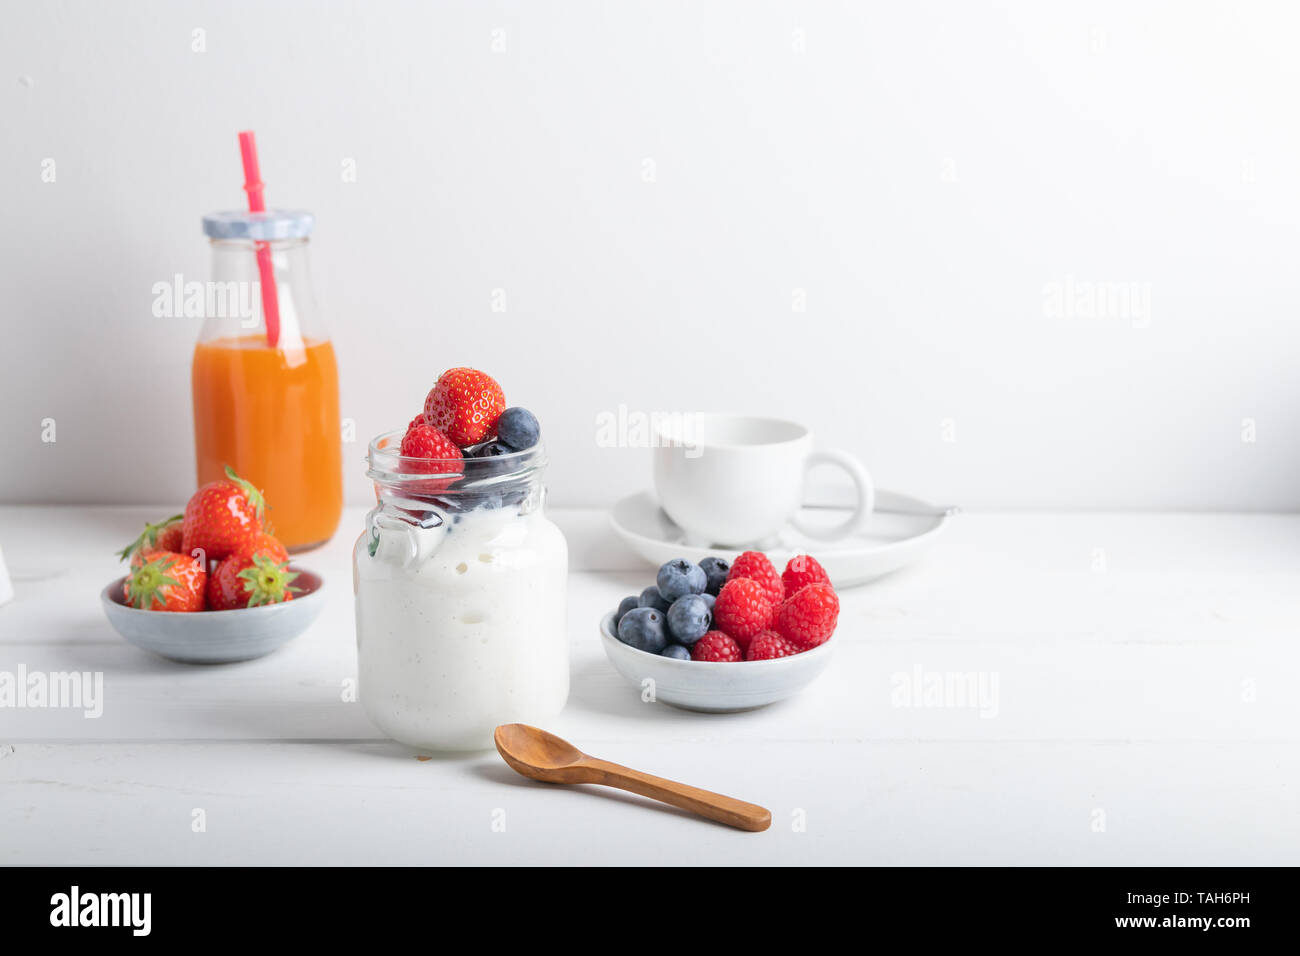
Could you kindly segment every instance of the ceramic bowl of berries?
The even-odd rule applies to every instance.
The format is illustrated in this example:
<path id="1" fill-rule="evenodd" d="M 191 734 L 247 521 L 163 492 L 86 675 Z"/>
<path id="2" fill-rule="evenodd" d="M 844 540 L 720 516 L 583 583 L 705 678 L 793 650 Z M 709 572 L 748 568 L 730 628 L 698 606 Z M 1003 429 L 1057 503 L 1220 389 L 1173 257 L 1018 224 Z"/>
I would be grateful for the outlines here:
<path id="1" fill-rule="evenodd" d="M 269 654 L 306 630 L 322 610 L 324 582 L 319 575 L 290 563 L 287 551 L 265 525 L 265 503 L 259 490 L 227 468 L 227 478 L 204 485 L 190 499 L 183 513 L 146 525 L 143 532 L 118 555 L 128 563 L 128 573 L 108 584 L 101 593 L 101 603 L 112 627 L 130 643 L 173 660 L 191 663 L 228 663 L 253 659 Z"/>
<path id="2" fill-rule="evenodd" d="M 642 691 L 652 685 L 655 699 L 688 710 L 723 713 L 753 709 L 788 698 L 813 681 L 829 664 L 840 602 L 822 566 L 809 555 L 794 556 L 780 574 L 763 553 L 749 550 L 730 563 L 719 557 L 706 557 L 697 564 L 681 557 L 661 565 L 654 584 L 625 599 L 601 620 L 601 637 L 607 657 L 618 672 Z"/>

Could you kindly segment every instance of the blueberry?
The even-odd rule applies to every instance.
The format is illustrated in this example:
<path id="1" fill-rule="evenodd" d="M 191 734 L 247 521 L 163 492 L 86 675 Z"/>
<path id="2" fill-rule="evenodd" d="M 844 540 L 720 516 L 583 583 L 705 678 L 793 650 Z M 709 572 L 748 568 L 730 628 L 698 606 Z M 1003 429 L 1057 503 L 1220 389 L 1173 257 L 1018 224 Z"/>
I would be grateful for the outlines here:
<path id="1" fill-rule="evenodd" d="M 633 595 L 624 598 L 620 603 L 614 615 L 614 627 L 617 628 L 618 623 L 628 611 L 640 606 L 638 596 Z"/>
<path id="2" fill-rule="evenodd" d="M 658 570 L 657 583 L 660 592 L 670 602 L 690 594 L 698 594 L 705 591 L 707 583 L 706 574 L 700 567 L 687 560 L 679 558 L 666 563 Z"/>
<path id="3" fill-rule="evenodd" d="M 684 645 L 692 645 L 702 637 L 710 628 L 712 617 L 710 609 L 701 595 L 690 594 L 679 598 L 673 603 L 667 614 L 668 627 L 673 639 Z"/>
<path id="4" fill-rule="evenodd" d="M 494 492 L 468 491 L 461 492 L 456 494 L 436 497 L 432 499 L 441 509 L 450 514 L 455 514 L 462 513 L 485 509 L 496 509 L 502 507 L 502 496 Z"/>
<path id="5" fill-rule="evenodd" d="M 515 467 L 515 462 L 497 461 L 491 460 L 513 453 L 511 449 L 498 441 L 490 441 L 465 449 L 466 458 L 482 463 L 469 466 L 465 481 L 472 482 L 484 478 L 507 473 Z"/>
<path id="6" fill-rule="evenodd" d="M 538 443 L 540 436 L 540 428 L 537 418 L 529 411 L 520 407 L 512 407 L 506 409 L 500 416 L 497 423 L 497 440 L 515 451 L 522 451 L 533 447 Z"/>
<path id="7" fill-rule="evenodd" d="M 620 641 L 634 648 L 654 654 L 660 653 L 667 644 L 667 636 L 664 615 L 654 608 L 640 607 L 627 612 L 619 623 L 617 634 Z"/>
<path id="8" fill-rule="evenodd" d="M 660 592 L 657 586 L 652 585 L 643 590 L 639 596 L 639 607 L 650 607 L 657 610 L 662 614 L 666 614 L 671 604 Z"/>
<path id="9" fill-rule="evenodd" d="M 710 556 L 705 558 L 700 562 L 699 567 L 704 571 L 707 581 L 706 592 L 711 595 L 717 595 L 726 581 L 731 565 L 726 561 L 720 558 Z"/>
<path id="10" fill-rule="evenodd" d="M 680 644 L 669 644 L 660 652 L 660 656 L 681 660 L 691 660 L 691 654 L 687 647 Z"/>
<path id="11" fill-rule="evenodd" d="M 705 601 L 711 615 L 713 614 L 716 599 L 715 595 L 707 592 L 698 596 Z"/>

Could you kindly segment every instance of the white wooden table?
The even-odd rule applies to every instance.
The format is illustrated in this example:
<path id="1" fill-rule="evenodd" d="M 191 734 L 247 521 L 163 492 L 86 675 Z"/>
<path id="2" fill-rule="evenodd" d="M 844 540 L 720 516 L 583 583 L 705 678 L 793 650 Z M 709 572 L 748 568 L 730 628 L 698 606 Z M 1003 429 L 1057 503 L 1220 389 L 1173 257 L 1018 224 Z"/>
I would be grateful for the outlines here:
<path id="1" fill-rule="evenodd" d="M 554 512 L 571 543 L 572 696 L 554 730 L 592 753 L 767 805 L 775 822 L 766 834 L 740 833 L 611 791 L 546 787 L 517 777 L 494 754 L 429 760 L 380 737 L 342 688 L 356 674 L 349 553 L 363 510 L 349 510 L 337 540 L 300 560 L 325 575 L 332 593 L 321 619 L 305 636 L 272 657 L 235 666 L 194 667 L 170 663 L 127 645 L 110 629 L 97 602 L 101 587 L 120 572 L 111 552 L 161 509 L 0 507 L 0 543 L 15 580 L 16 600 L 0 610 L 0 671 L 90 671 L 104 674 L 104 707 L 98 720 L 65 709 L 0 709 L 0 864 L 434 864 L 439 863 L 1296 864 L 1300 848 L 1300 515 L 963 515 L 927 563 L 843 595 L 836 658 L 818 682 L 792 701 L 740 715 L 694 715 L 642 700 L 605 662 L 596 632 L 599 615 L 652 578 L 611 539 L 599 512 Z M 982 708 L 950 696 L 932 701 L 947 706 L 905 706 L 904 689 L 969 673 L 985 680 Z"/>

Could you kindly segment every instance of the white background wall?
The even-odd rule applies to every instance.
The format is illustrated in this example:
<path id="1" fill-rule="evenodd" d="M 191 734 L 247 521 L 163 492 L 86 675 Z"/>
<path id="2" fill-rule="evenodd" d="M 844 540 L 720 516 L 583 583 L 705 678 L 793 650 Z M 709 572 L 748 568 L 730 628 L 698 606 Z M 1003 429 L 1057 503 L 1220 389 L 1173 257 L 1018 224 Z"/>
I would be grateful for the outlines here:
<path id="1" fill-rule="evenodd" d="M 442 368 L 471 363 L 497 375 L 511 400 L 539 413 L 552 451 L 552 501 L 601 504 L 649 483 L 648 452 L 596 447 L 596 416 L 624 404 L 634 410 L 744 409 L 795 417 L 868 458 L 881 485 L 978 508 L 1294 509 L 1300 506 L 1300 287 L 1300 73 L 1294 4 L 1249 2 L 925 3 L 584 2 L 480 3 L 367 2 L 5 3 L 0 34 L 0 147 L 1 501 L 182 501 L 193 485 L 188 367 L 197 322 L 151 317 L 152 283 L 209 269 L 199 215 L 243 203 L 236 130 L 256 129 L 270 204 L 316 211 L 315 278 L 341 356 L 343 408 L 362 440 L 344 451 L 351 500 L 365 501 L 364 438 L 407 421 Z M 1066 283 L 1137 283 L 1150 294 L 1150 315 L 1059 315 L 1044 296 Z M 40 442 L 45 417 L 57 420 L 57 443 Z M 507 312 L 492 313 L 492 290 L 505 289 Z M 40 180 L 47 158 L 56 160 L 56 182 Z M 192 51 L 194 29 L 205 30 L 206 52 Z M 356 182 L 343 182 L 344 160 L 356 160 Z"/>

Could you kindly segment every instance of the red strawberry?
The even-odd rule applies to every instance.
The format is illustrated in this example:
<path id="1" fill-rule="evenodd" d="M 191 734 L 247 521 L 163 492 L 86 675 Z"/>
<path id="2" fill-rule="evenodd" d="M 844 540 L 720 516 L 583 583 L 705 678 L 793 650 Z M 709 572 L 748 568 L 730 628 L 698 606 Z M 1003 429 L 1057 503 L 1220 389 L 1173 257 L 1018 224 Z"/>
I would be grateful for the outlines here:
<path id="1" fill-rule="evenodd" d="M 835 630 L 839 611 L 839 600 L 830 584 L 810 584 L 803 588 L 781 606 L 778 613 L 776 628 L 779 633 L 801 649 L 806 650 L 818 646 L 828 640 Z"/>
<path id="2" fill-rule="evenodd" d="M 299 573 L 289 571 L 287 561 L 277 561 L 269 555 L 260 553 L 230 555 L 220 562 L 207 583 L 207 601 L 209 610 L 231 610 L 289 601 L 299 589 L 291 585 Z"/>
<path id="3" fill-rule="evenodd" d="M 206 484 L 194 494 L 186 505 L 183 521 L 183 552 L 191 555 L 195 549 L 202 549 L 209 559 L 219 560 L 239 551 L 246 550 L 263 530 L 264 500 L 261 492 L 227 466 L 225 470 L 227 478 Z"/>
<path id="4" fill-rule="evenodd" d="M 183 516 L 179 515 L 159 531 L 156 540 L 156 547 L 160 550 L 165 550 L 177 552 L 181 552 L 183 541 Z"/>
<path id="5" fill-rule="evenodd" d="M 146 523 L 144 530 L 132 543 L 118 553 L 121 560 L 130 558 L 131 568 L 142 566 L 144 552 L 148 550 L 161 550 L 181 553 L 182 548 L 182 515 L 175 515 L 156 523 Z"/>
<path id="6" fill-rule="evenodd" d="M 744 658 L 741 648 L 736 641 L 723 632 L 716 630 L 711 630 L 703 635 L 694 645 L 691 649 L 691 659 L 695 661 L 716 662 L 741 662 Z"/>
<path id="7" fill-rule="evenodd" d="M 801 649 L 775 631 L 767 629 L 755 637 L 750 643 L 746 651 L 746 660 L 750 661 L 774 659 L 794 655 L 800 653 Z"/>
<path id="8" fill-rule="evenodd" d="M 280 540 L 268 532 L 263 531 L 254 540 L 250 546 L 243 554 L 265 554 L 277 562 L 287 562 L 289 558 L 287 550 Z"/>
<path id="9" fill-rule="evenodd" d="M 412 482 L 407 489 L 418 494 L 435 494 L 445 489 L 456 480 L 455 475 L 463 474 L 464 466 L 463 456 L 459 447 L 443 432 L 426 424 L 418 423 L 409 428 L 401 443 L 400 452 L 401 456 L 414 460 L 401 462 L 402 471 L 407 473 L 448 475 L 448 477 Z"/>
<path id="10" fill-rule="evenodd" d="M 781 577 L 765 554 L 755 551 L 745 551 L 733 562 L 727 581 L 743 578 L 755 580 L 762 586 L 769 600 L 775 608 L 785 599 L 785 592 Z"/>
<path id="11" fill-rule="evenodd" d="M 830 584 L 829 577 L 816 558 L 806 555 L 796 555 L 789 560 L 781 577 L 784 587 L 784 598 L 789 599 L 805 586 L 816 583 Z"/>
<path id="12" fill-rule="evenodd" d="M 204 610 L 204 596 L 207 574 L 203 562 L 179 553 L 154 549 L 144 552 L 141 563 L 124 581 L 124 595 L 130 605 L 139 609 L 178 612 L 196 612 Z"/>
<path id="13" fill-rule="evenodd" d="M 713 621 L 716 627 L 727 634 L 739 644 L 742 650 L 747 649 L 750 640 L 773 625 L 774 607 L 760 583 L 747 577 L 734 580 L 730 580 L 723 586 L 716 599 L 713 611 Z"/>
<path id="14" fill-rule="evenodd" d="M 476 444 L 495 434 L 497 421 L 506 407 L 504 392 L 498 383 L 485 373 L 469 368 L 452 368 L 442 374 L 426 399 L 424 413 L 426 423 L 443 432 L 460 447 Z"/>

